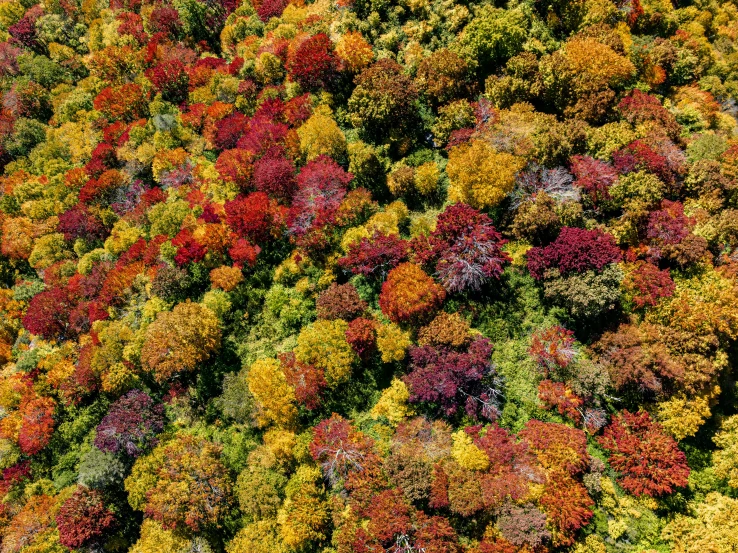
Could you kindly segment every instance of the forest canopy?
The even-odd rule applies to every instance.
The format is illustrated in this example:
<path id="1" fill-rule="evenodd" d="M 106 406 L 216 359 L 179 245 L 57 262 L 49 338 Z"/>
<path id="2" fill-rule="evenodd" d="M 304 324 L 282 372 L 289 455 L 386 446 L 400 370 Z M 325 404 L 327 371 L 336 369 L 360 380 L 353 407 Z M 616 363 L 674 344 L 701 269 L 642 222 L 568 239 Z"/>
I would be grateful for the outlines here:
<path id="1" fill-rule="evenodd" d="M 738 3 L 734 0 L 36 0 L 0 0 L 0 553 L 735 553 L 738 547 L 738 254 Z"/>

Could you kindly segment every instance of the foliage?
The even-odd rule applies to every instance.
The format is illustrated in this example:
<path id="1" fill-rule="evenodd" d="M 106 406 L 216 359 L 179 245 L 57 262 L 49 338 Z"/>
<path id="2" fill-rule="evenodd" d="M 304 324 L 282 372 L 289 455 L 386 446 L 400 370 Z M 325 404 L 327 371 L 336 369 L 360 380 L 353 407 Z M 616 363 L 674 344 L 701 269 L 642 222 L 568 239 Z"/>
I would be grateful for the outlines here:
<path id="1" fill-rule="evenodd" d="M 609 463 L 620 475 L 618 481 L 623 488 L 638 496 L 644 494 L 654 496 L 671 493 L 675 488 L 686 486 L 689 471 L 684 454 L 678 449 L 675 441 L 664 433 L 660 425 L 652 420 L 647 412 L 630 413 L 625 409 L 620 415 L 616 416 L 598 440 L 602 447 L 610 452 Z"/>
<path id="2" fill-rule="evenodd" d="M 190 530 L 196 532 L 205 526 L 217 526 L 221 518 L 227 511 L 231 490 L 231 483 L 226 469 L 219 459 L 221 448 L 203 439 L 183 434 L 168 443 L 160 445 L 149 455 L 138 459 L 125 483 L 131 505 L 160 523 L 164 529 Z"/>
<path id="3" fill-rule="evenodd" d="M 108 412 L 97 427 L 94 444 L 98 449 L 112 453 L 123 453 L 134 458 L 138 457 L 150 447 L 157 445 L 156 435 L 164 429 L 164 407 L 160 404 L 156 404 L 152 398 L 144 392 L 137 390 L 132 390 L 112 404 Z"/>
<path id="4" fill-rule="evenodd" d="M 449 196 L 450 201 L 467 203 L 473 207 L 480 208 L 494 207 L 502 201 L 506 195 L 512 191 L 517 173 L 522 169 L 524 164 L 518 157 L 506 152 L 499 152 L 486 142 L 479 140 L 474 140 L 470 142 L 453 147 L 449 153 L 447 172 L 450 181 Z"/>
<path id="5" fill-rule="evenodd" d="M 194 302 L 178 303 L 171 312 L 165 311 L 158 314 L 155 321 L 147 328 L 145 340 L 141 352 L 142 365 L 153 374 L 158 381 L 163 381 L 183 371 L 192 371 L 200 363 L 208 358 L 212 352 L 219 347 L 221 336 L 219 321 L 209 309 Z"/>
<path id="6" fill-rule="evenodd" d="M 105 507 L 101 492 L 81 486 L 74 493 L 61 507 L 57 516 L 56 521 L 62 545 L 74 549 L 87 545 L 100 539 L 115 523 L 115 518 L 112 512 Z"/>
<path id="7" fill-rule="evenodd" d="M 606 265 L 617 262 L 621 259 L 621 253 L 612 236 L 597 230 L 589 231 L 582 229 L 564 227 L 555 241 L 543 248 L 532 248 L 527 252 L 528 264 L 528 269 L 535 278 L 540 280 L 544 277 L 547 270 L 556 269 L 563 275 L 574 273 L 581 273 L 593 269 L 600 272 Z"/>
<path id="8" fill-rule="evenodd" d="M 129 552 L 516 553 L 612 553 L 734 550 L 736 469 L 733 368 L 738 337 L 738 110 L 738 12 L 732 2 L 640 0 L 494 2 L 446 0 L 299 2 L 283 0 L 44 2 L 6 0 L 0 11 L 0 553 Z"/>
<path id="9" fill-rule="evenodd" d="M 428 318 L 438 308 L 445 298 L 445 291 L 437 284 L 417 265 L 410 263 L 403 263 L 390 271 L 382 287 L 379 303 L 383 313 L 391 320 L 398 323 L 421 321 Z"/>

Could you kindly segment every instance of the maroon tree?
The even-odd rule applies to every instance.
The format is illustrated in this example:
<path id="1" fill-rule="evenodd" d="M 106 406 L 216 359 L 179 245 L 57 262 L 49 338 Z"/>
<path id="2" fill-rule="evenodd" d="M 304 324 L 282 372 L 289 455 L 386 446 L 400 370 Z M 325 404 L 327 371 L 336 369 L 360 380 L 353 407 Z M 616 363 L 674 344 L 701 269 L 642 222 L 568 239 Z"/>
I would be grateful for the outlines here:
<path id="1" fill-rule="evenodd" d="M 550 269 L 558 269 L 561 274 L 580 273 L 590 270 L 600 270 L 609 264 L 619 262 L 622 256 L 621 252 L 612 236 L 598 229 L 588 230 L 568 227 L 564 227 L 556 240 L 548 246 L 542 248 L 538 247 L 531 248 L 527 253 L 528 261 L 528 268 L 532 276 L 538 280 L 544 278 L 546 271 Z"/>
<path id="2" fill-rule="evenodd" d="M 436 228 L 428 237 L 421 237 L 413 241 L 412 246 L 416 260 L 423 264 L 434 267 L 436 275 L 447 290 L 452 293 L 463 292 L 468 290 L 477 291 L 490 279 L 500 277 L 505 263 L 512 259 L 502 250 L 502 246 L 507 242 L 491 223 L 491 219 L 485 214 L 463 203 L 448 206 L 438 218 Z"/>

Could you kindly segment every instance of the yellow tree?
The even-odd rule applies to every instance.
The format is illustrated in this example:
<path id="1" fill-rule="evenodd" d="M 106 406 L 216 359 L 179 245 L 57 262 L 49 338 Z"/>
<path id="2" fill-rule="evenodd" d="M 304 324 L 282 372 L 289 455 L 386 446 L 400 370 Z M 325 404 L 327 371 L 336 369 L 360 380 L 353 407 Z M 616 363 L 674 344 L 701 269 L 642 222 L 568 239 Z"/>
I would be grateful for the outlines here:
<path id="1" fill-rule="evenodd" d="M 470 142 L 456 146 L 450 150 L 448 164 L 446 169 L 450 182 L 448 198 L 451 202 L 464 202 L 476 208 L 483 208 L 492 207 L 500 203 L 508 193 L 512 191 L 516 174 L 524 167 L 524 160 L 506 152 L 498 152 L 486 142 L 479 140 L 473 140 Z"/>
<path id="2" fill-rule="evenodd" d="M 145 340 L 141 353 L 141 360 L 144 368 L 153 373 L 157 381 L 162 382 L 181 372 L 194 371 L 198 364 L 208 359 L 213 352 L 219 348 L 221 339 L 220 321 L 211 310 L 200 304 L 188 301 L 179 304 L 170 312 L 160 312 L 154 322 L 147 328 Z"/>
<path id="3" fill-rule="evenodd" d="M 247 385 L 255 401 L 255 417 L 257 425 L 264 427 L 273 424 L 277 426 L 287 428 L 294 425 L 297 415 L 295 392 L 293 387 L 289 385 L 278 361 L 274 359 L 266 358 L 255 361 L 251 366 L 247 375 Z"/>

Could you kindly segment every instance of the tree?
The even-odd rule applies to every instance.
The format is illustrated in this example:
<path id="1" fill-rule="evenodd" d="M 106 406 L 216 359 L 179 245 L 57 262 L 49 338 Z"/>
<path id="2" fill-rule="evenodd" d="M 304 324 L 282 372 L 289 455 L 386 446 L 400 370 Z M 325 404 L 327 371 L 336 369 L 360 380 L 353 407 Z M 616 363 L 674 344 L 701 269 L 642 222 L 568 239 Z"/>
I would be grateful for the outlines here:
<path id="1" fill-rule="evenodd" d="M 359 317 L 350 322 L 346 330 L 346 339 L 348 343 L 360 359 L 366 359 L 377 350 L 377 323 L 373 320 Z"/>
<path id="2" fill-rule="evenodd" d="M 175 59 L 160 63 L 147 71 L 146 75 L 155 87 L 162 95 L 165 100 L 178 104 L 185 100 L 188 88 L 189 80 L 185 65 L 179 60 Z"/>
<path id="3" fill-rule="evenodd" d="M 679 514 L 662 530 L 662 538 L 671 544 L 675 553 L 696 553 L 706 548 L 721 553 L 726 553 L 734 549 L 738 543 L 736 536 L 738 536 L 738 500 L 720 494 L 716 492 L 710 492 L 703 502 L 694 505 L 694 516 Z"/>
<path id="4" fill-rule="evenodd" d="M 522 48 L 528 25 L 527 17 L 521 9 L 504 10 L 490 5 L 481 8 L 470 23 L 466 25 L 460 34 L 457 45 L 460 53 L 469 63 L 474 65 L 482 75 L 487 74 L 493 67 L 518 53 Z"/>
<path id="5" fill-rule="evenodd" d="M 293 351 L 298 362 L 314 366 L 323 370 L 328 387 L 332 388 L 347 381 L 350 377 L 353 364 L 357 358 L 346 338 L 346 333 L 349 327 L 345 321 L 338 319 L 336 320 L 319 320 L 304 328 L 297 338 L 297 346 Z"/>
<path id="6" fill-rule="evenodd" d="M 463 403 L 469 416 L 476 416 L 478 403 L 482 405 L 482 413 L 488 418 L 494 418 L 496 408 L 494 391 L 481 386 L 482 379 L 492 375 L 493 371 L 490 362 L 493 346 L 488 339 L 480 337 L 472 341 L 465 352 L 460 352 L 444 347 L 423 346 L 410 348 L 410 372 L 403 379 L 410 390 L 410 403 L 427 402 L 437 405 L 447 415 L 453 415 Z"/>
<path id="7" fill-rule="evenodd" d="M 738 448 L 738 416 L 734 415 L 725 419 L 722 423 L 720 431 L 713 438 L 713 442 L 717 445 L 719 449 L 713 453 L 713 466 L 717 477 L 725 479 L 731 487 L 738 488 L 738 458 L 736 455 Z"/>
<path id="8" fill-rule="evenodd" d="M 446 49 L 441 49 L 434 52 L 419 64 L 416 78 L 416 82 L 419 89 L 429 96 L 434 104 L 443 104 L 458 97 L 464 93 L 469 85 L 467 79 L 468 65 L 459 55 Z"/>
<path id="9" fill-rule="evenodd" d="M 345 171 L 334 161 L 326 156 L 322 155 L 304 165 L 297 178 L 297 190 L 294 196 L 288 219 L 288 229 L 298 243 L 303 243 L 308 246 L 323 247 L 326 240 L 322 233 L 325 226 L 334 223 L 337 212 L 347 192 L 346 188 L 354 176 Z"/>
<path id="10" fill-rule="evenodd" d="M 572 331 L 566 329 L 559 325 L 556 325 L 534 332 L 531 338 L 531 344 L 529 349 L 529 353 L 535 360 L 545 375 L 557 368 L 567 368 L 577 354 L 577 352 L 574 346 L 575 341 L 574 336 Z"/>
<path id="11" fill-rule="evenodd" d="M 588 195 L 594 206 L 602 203 L 602 202 L 610 199 L 609 189 L 617 180 L 618 174 L 614 167 L 610 164 L 588 156 L 575 155 L 571 159 L 571 171 L 575 177 L 574 185 L 584 190 Z"/>
<path id="12" fill-rule="evenodd" d="M 130 457 L 137 458 L 149 448 L 157 445 L 158 441 L 156 436 L 164 429 L 165 418 L 163 405 L 155 403 L 149 395 L 139 390 L 132 390 L 112 404 L 107 414 L 97 427 L 94 444 L 100 450 L 117 454 L 124 453 Z"/>
<path id="13" fill-rule="evenodd" d="M 356 73 L 360 71 L 370 64 L 374 57 L 371 45 L 364 38 L 360 32 L 356 31 L 350 31 L 343 34 L 336 45 L 336 53 L 343 62 L 349 71 Z"/>
<path id="14" fill-rule="evenodd" d="M 582 273 L 592 269 L 596 271 L 600 271 L 609 264 L 619 262 L 622 255 L 612 236 L 600 230 L 592 230 L 564 227 L 555 241 L 546 247 L 540 248 L 532 248 L 527 252 L 528 262 L 528 269 L 537 280 L 543 279 L 547 270 L 556 269 L 563 275 L 574 273 Z"/>
<path id="15" fill-rule="evenodd" d="M 319 33 L 302 41 L 289 58 L 287 64 L 289 76 L 297 82 L 304 90 L 314 90 L 320 88 L 329 88 L 336 77 L 338 60 L 333 52 L 333 46 L 331 41 L 325 33 Z"/>
<path id="16" fill-rule="evenodd" d="M 359 240 L 351 243 L 344 257 L 338 260 L 339 266 L 355 274 L 382 279 L 386 277 L 387 273 L 406 259 L 408 250 L 407 242 L 395 234 L 385 234 L 376 229 L 371 237 L 363 237 Z"/>
<path id="17" fill-rule="evenodd" d="M 279 427 L 288 428 L 294 424 L 297 415 L 297 411 L 294 405 L 295 401 L 295 389 L 289 385 L 278 361 L 273 359 L 259 359 L 250 366 L 247 376 L 247 380 L 249 391 L 254 397 L 256 408 L 255 418 L 259 426 L 266 426 L 273 423 Z"/>
<path id="18" fill-rule="evenodd" d="M 285 201 L 289 200 L 292 196 L 296 188 L 295 169 L 293 162 L 276 149 L 269 151 L 262 157 L 253 164 L 253 184 L 255 189 L 266 194 L 275 199 Z"/>
<path id="19" fill-rule="evenodd" d="M 400 64 L 390 59 L 384 58 L 377 61 L 357 75 L 354 80 L 355 87 L 348 103 L 350 121 L 354 127 L 363 129 L 371 135 L 379 138 L 388 137 L 398 138 L 411 127 L 416 117 L 414 109 L 418 94 L 416 87 L 411 78 L 405 75 Z"/>
<path id="20" fill-rule="evenodd" d="M 524 162 L 515 155 L 505 152 L 499 152 L 487 142 L 475 139 L 470 142 L 454 146 L 449 153 L 448 165 L 446 169 L 450 182 L 448 198 L 451 202 L 463 202 L 480 209 L 497 206 L 513 189 L 516 175 L 524 166 Z"/>
<path id="21" fill-rule="evenodd" d="M 172 311 L 164 311 L 157 314 L 156 319 L 147 329 L 141 353 L 141 361 L 145 369 L 153 373 L 157 381 L 163 382 L 182 372 L 194 371 L 199 363 L 204 361 L 219 348 L 221 339 L 220 322 L 210 309 L 199 304 L 188 301 L 176 305 Z"/>
<path id="22" fill-rule="evenodd" d="M 330 418 L 322 421 L 315 427 L 314 436 L 309 448 L 312 458 L 321 466 L 323 473 L 327 480 L 333 484 L 346 479 L 351 471 L 362 471 L 372 456 L 373 441 L 351 425 L 349 421 L 334 413 Z"/>
<path id="23" fill-rule="evenodd" d="M 330 320 L 341 319 L 349 321 L 361 315 L 368 307 L 365 301 L 362 300 L 353 284 L 349 283 L 339 285 L 334 282 L 329 288 L 321 293 L 316 301 L 316 309 L 318 318 Z"/>
<path id="24" fill-rule="evenodd" d="M 103 539 L 116 523 L 114 514 L 104 506 L 102 493 L 96 490 L 80 486 L 75 491 L 73 495 L 63 503 L 56 518 L 57 527 L 59 531 L 60 541 L 64 546 L 74 549 L 80 548 Z"/>
<path id="25" fill-rule="evenodd" d="M 45 448 L 49 442 L 54 431 L 54 419 L 55 403 L 50 397 L 30 396 L 23 399 L 19 408 L 19 412 L 21 419 L 18 437 L 18 445 L 22 453 L 30 456 L 38 453 Z"/>
<path id="26" fill-rule="evenodd" d="M 59 507 L 56 498 L 44 494 L 40 494 L 31 497 L 14 515 L 4 530 L 2 549 L 3 553 L 18 553 L 43 534 L 53 529 L 55 522 L 55 514 Z"/>
<path id="27" fill-rule="evenodd" d="M 160 523 L 162 528 L 196 532 L 208 526 L 217 527 L 222 516 L 227 512 L 231 498 L 231 482 L 227 470 L 220 460 L 221 448 L 204 439 L 181 433 L 171 441 L 156 448 L 152 453 L 137 460 L 130 475 L 125 482 L 125 487 L 129 494 L 129 501 L 133 507 Z"/>
<path id="28" fill-rule="evenodd" d="M 455 293 L 480 290 L 481 286 L 493 278 L 499 279 L 502 274 L 504 264 L 512 259 L 501 248 L 507 242 L 491 223 L 491 219 L 485 214 L 463 203 L 448 206 L 438 217 L 436 227 L 427 238 L 423 237 L 414 240 L 411 245 L 417 261 L 434 266 L 437 275 L 448 292 Z"/>
<path id="29" fill-rule="evenodd" d="M 686 456 L 679 450 L 675 441 L 664 432 L 660 424 L 651 420 L 650 415 L 644 411 L 633 413 L 625 410 L 616 416 L 598 440 L 601 446 L 610 453 L 608 460 L 613 469 L 620 473 L 618 481 L 623 488 L 635 495 L 659 496 L 673 492 L 676 488 L 686 486 L 690 470 L 686 462 Z"/>
<path id="30" fill-rule="evenodd" d="M 346 138 L 328 110 L 322 110 L 318 109 L 297 131 L 300 141 L 300 149 L 308 161 L 316 158 L 322 154 L 338 160 L 344 158 L 347 150 Z"/>
<path id="31" fill-rule="evenodd" d="M 385 315 L 393 321 L 399 323 L 421 322 L 431 316 L 441 305 L 445 298 L 445 291 L 417 265 L 410 263 L 404 263 L 391 270 L 382 286 L 379 302 L 380 307 Z"/>
<path id="32" fill-rule="evenodd" d="M 660 298 L 670 297 L 674 292 L 676 287 L 668 269 L 660 270 L 654 264 L 640 260 L 631 266 L 627 267 L 622 285 L 627 300 L 637 309 L 656 306 Z"/>
<path id="33" fill-rule="evenodd" d="M 241 237 L 252 243 L 263 243 L 278 236 L 283 225 L 284 211 L 263 192 L 254 192 L 245 196 L 239 196 L 232 200 L 225 203 L 226 221 L 231 228 Z"/>
<path id="34" fill-rule="evenodd" d="M 288 383 L 294 388 L 294 392 L 297 402 L 309 410 L 315 409 L 320 405 L 322 392 L 327 385 L 323 369 L 312 365 L 298 362 L 293 352 L 292 353 L 280 354 L 279 359 L 284 373 Z"/>

